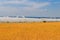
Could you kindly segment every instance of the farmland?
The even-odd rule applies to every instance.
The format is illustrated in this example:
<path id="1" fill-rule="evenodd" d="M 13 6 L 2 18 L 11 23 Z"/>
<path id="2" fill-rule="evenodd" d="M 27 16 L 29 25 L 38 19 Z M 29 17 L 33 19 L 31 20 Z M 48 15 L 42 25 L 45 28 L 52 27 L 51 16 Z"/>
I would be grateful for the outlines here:
<path id="1" fill-rule="evenodd" d="M 38 22 L 34 23 L 0 23 L 0 40 L 60 40 L 60 22 L 50 22 L 42 23 L 44 22 L 38 23 L 40 22 L 36 23 Z"/>

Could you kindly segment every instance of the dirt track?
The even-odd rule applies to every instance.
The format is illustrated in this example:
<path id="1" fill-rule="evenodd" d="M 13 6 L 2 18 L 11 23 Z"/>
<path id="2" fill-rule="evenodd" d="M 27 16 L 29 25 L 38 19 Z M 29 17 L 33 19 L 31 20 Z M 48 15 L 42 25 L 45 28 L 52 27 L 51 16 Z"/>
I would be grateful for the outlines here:
<path id="1" fill-rule="evenodd" d="M 50 22 L 48 23 L 0 23 L 0 40 L 60 40 L 60 22 Z"/>

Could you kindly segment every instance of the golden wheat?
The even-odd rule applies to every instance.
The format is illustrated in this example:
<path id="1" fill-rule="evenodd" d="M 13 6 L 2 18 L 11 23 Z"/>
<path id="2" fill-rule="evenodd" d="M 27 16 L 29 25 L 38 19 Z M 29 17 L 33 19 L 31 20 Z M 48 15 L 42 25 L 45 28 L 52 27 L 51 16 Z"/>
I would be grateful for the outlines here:
<path id="1" fill-rule="evenodd" d="M 60 22 L 48 22 L 46 23 L 0 23 L 0 40 L 60 40 Z"/>

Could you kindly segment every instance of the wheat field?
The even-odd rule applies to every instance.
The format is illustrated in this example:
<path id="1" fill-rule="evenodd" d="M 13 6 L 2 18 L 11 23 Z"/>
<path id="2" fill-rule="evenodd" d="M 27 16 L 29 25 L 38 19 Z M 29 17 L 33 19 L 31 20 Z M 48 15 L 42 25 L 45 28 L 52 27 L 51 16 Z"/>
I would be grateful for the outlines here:
<path id="1" fill-rule="evenodd" d="M 50 22 L 42 23 L 44 22 L 40 23 L 0 23 L 0 40 L 60 40 L 60 22 Z"/>

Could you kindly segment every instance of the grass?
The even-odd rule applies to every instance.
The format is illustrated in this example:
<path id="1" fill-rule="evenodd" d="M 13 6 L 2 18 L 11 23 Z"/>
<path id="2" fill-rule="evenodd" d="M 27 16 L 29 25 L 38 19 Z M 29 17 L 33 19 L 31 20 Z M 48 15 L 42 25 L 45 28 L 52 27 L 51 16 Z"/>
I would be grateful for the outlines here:
<path id="1" fill-rule="evenodd" d="M 60 40 L 60 22 L 48 22 L 44 23 L 42 22 L 40 23 L 0 23 L 0 40 Z"/>

